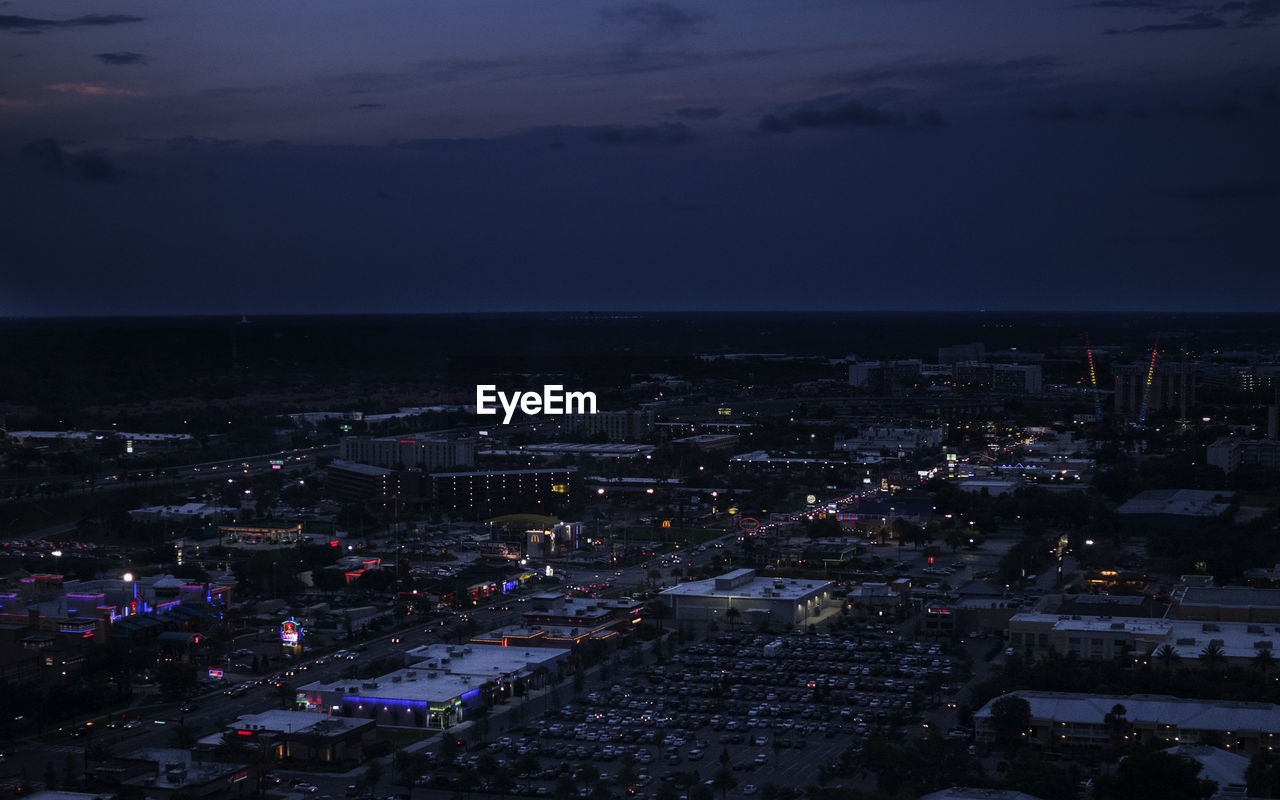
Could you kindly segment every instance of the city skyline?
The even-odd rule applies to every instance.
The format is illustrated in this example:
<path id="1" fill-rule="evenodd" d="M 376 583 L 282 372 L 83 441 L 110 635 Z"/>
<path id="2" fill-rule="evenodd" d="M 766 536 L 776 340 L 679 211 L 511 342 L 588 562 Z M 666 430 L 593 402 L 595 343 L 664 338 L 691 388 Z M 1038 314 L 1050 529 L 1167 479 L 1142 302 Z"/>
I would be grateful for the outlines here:
<path id="1" fill-rule="evenodd" d="M 0 313 L 7 316 L 528 311 L 969 309 L 1268 310 L 1278 289 L 1267 226 L 1280 204 L 1280 50 L 1274 3 L 1092 2 L 1046 8 L 998 2 L 756 2 L 730 8 L 707 3 L 367 4 L 354 16 L 338 3 L 231 4 L 197 11 L 132 0 L 60 8 L 13 0 L 0 9 L 0 59 L 17 66 L 0 74 L 0 251 L 13 267 L 0 282 Z"/>

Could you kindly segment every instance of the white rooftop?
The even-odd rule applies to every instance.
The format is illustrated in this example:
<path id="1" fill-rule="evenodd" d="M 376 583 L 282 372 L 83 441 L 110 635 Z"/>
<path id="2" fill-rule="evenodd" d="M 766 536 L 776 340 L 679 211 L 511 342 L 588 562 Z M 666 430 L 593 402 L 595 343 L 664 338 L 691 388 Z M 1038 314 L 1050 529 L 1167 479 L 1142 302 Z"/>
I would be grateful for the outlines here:
<path id="1" fill-rule="evenodd" d="M 305 731 L 322 734 L 331 734 L 368 725 L 371 720 L 364 718 L 331 717 L 322 713 L 303 711 L 293 711 L 276 709 L 254 714 L 242 715 L 228 727 L 235 730 L 253 730 L 290 733 L 300 733 Z"/>
<path id="2" fill-rule="evenodd" d="M 1117 703 L 1124 707 L 1128 721 L 1170 725 L 1183 730 L 1245 731 L 1273 732 L 1280 731 L 1280 706 L 1266 703 L 1185 699 L 1156 695 L 1133 695 L 1129 696 L 1027 691 L 1018 691 L 1013 693 L 1029 702 L 1032 718 L 1089 725 L 1101 725 L 1105 716 Z M 992 705 L 1001 698 L 996 697 L 975 714 L 975 718 L 990 718 Z"/>
<path id="3" fill-rule="evenodd" d="M 314 682 L 298 688 L 299 692 L 325 692 L 339 694 L 346 698 L 376 700 L 432 701 L 445 702 L 461 697 L 471 691 L 479 689 L 484 680 L 476 676 L 458 675 L 412 668 L 403 668 L 371 680 L 341 679 L 330 682 Z"/>
<path id="4" fill-rule="evenodd" d="M 1179 745 L 1166 750 L 1168 754 L 1175 755 L 1194 760 L 1203 768 L 1197 777 L 1217 782 L 1220 790 L 1233 785 L 1244 787 L 1247 783 L 1245 775 L 1250 763 L 1250 758 L 1241 754 L 1206 745 Z"/>
<path id="5" fill-rule="evenodd" d="M 484 676 L 495 677 L 535 670 L 539 666 L 547 666 L 550 670 L 555 663 L 568 657 L 570 653 L 568 649 L 533 647 L 504 647 L 500 645 L 473 643 L 464 645 L 428 644 L 406 651 L 406 656 L 412 663 L 410 668 L 419 670 L 435 669 L 457 675 Z"/>
<path id="6" fill-rule="evenodd" d="M 715 578 L 681 583 L 665 590 L 660 594 L 671 596 L 784 599 L 798 600 L 831 587 L 831 582 L 812 579 L 800 579 L 759 577 L 750 569 L 740 569 Z"/>
<path id="7" fill-rule="evenodd" d="M 1236 494 L 1231 491 L 1183 490 L 1149 490 L 1141 492 L 1115 510 L 1121 514 L 1163 514 L 1185 516 L 1216 516 L 1227 510 L 1228 504 L 1224 502 L 1214 502 L 1219 499 L 1229 500 Z"/>

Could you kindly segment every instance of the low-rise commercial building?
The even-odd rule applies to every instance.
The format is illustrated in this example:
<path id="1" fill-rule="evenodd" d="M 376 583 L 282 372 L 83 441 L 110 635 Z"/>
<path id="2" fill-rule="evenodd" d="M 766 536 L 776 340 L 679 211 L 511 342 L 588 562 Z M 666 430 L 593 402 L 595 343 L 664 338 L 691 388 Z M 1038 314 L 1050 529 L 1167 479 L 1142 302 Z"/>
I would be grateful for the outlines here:
<path id="1" fill-rule="evenodd" d="M 1132 740 L 1144 743 L 1195 744 L 1204 741 L 1220 742 L 1227 750 L 1249 754 L 1272 750 L 1280 741 L 1280 706 L 1266 703 L 1189 699 L 1150 695 L 1121 696 L 1050 692 L 1019 691 L 1011 694 L 1027 701 L 1031 712 L 1030 735 L 1041 743 L 1046 750 L 1099 749 L 1110 745 L 1115 735 L 1114 728 L 1106 722 L 1108 715 L 1116 716 L 1120 706 Z M 979 739 L 993 742 L 992 707 L 1002 698 L 995 698 L 974 714 Z"/>
<path id="2" fill-rule="evenodd" d="M 363 747 L 374 739 L 375 721 L 367 718 L 335 716 L 309 711 L 271 710 L 265 712 L 243 715 L 228 726 L 220 737 L 223 744 L 233 744 L 251 749 L 260 749 L 278 759 L 292 759 L 313 762 L 333 763 L 350 759 L 363 760 Z"/>
<path id="3" fill-rule="evenodd" d="M 1051 651 L 1087 660 L 1109 660 L 1128 657 L 1152 657 L 1157 651 L 1172 652 L 1166 659 L 1193 668 L 1204 663 L 1203 652 L 1214 651 L 1219 664 L 1253 665 L 1259 651 L 1280 652 L 1280 626 L 1237 622 L 1209 622 L 1168 618 L 1158 619 L 1135 617 L 1074 615 L 1037 613 L 1020 613 L 1009 618 L 1008 640 L 1011 647 L 1030 659 L 1042 657 Z"/>
<path id="4" fill-rule="evenodd" d="M 676 621 L 714 622 L 788 629 L 801 629 L 818 616 L 830 602 L 834 585 L 828 581 L 782 578 L 759 577 L 754 569 L 739 569 L 712 579 L 683 583 L 665 590 L 660 595 L 661 601 L 669 607 Z"/>

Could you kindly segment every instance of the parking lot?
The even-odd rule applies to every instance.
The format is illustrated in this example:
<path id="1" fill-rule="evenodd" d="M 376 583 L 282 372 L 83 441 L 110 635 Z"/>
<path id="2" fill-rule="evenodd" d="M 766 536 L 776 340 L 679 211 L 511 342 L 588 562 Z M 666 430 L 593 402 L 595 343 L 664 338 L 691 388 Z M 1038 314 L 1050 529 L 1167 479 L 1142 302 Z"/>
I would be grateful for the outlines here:
<path id="1" fill-rule="evenodd" d="M 690 778 L 706 784 L 725 764 L 737 785 L 728 794 L 742 796 L 754 795 L 763 784 L 801 786 L 816 782 L 818 766 L 831 763 L 879 729 L 904 724 L 934 692 L 947 688 L 954 668 L 939 643 L 907 642 L 875 633 L 796 635 L 728 633 L 683 647 L 665 663 L 648 666 L 550 711 L 524 728 L 439 764 L 422 783 L 441 790 L 454 786 L 467 767 L 477 771 L 482 786 L 487 766 L 509 767 L 516 777 L 509 793 L 537 796 L 565 796 L 567 778 L 579 778 L 573 793 L 585 797 L 590 793 L 583 776 L 598 773 L 602 782 L 637 798 L 656 797 L 663 782 L 681 783 L 675 798 L 687 794 Z"/>

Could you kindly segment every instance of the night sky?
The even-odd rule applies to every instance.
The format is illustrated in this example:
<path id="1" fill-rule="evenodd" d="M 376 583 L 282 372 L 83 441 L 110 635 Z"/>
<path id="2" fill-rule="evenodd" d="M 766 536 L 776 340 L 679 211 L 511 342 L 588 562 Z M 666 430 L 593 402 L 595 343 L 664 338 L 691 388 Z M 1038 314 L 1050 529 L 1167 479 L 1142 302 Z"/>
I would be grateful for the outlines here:
<path id="1" fill-rule="evenodd" d="M 1280 0 L 763 0 L 647 2 L 552 0 L 228 0 L 14 0 L 0 3 L 0 315 L 349 313 L 526 310 L 1048 309 L 1277 310 L 1280 277 Z"/>

